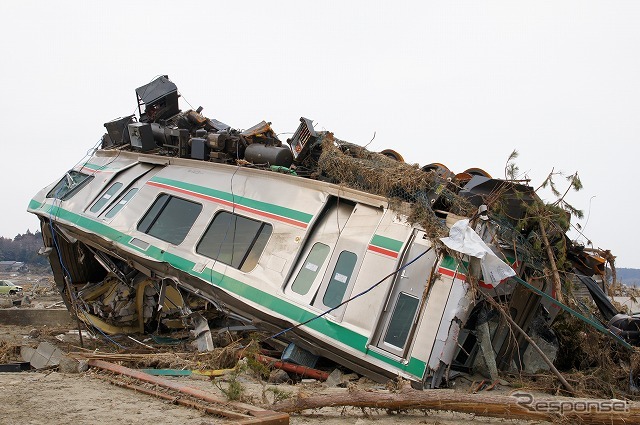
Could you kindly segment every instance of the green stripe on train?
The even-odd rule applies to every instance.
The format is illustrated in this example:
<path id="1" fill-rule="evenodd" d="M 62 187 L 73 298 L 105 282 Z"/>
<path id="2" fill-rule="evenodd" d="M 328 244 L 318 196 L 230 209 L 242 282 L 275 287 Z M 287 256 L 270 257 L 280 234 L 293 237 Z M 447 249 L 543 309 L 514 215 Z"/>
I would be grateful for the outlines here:
<path id="1" fill-rule="evenodd" d="M 191 191 L 200 194 L 217 198 L 229 202 L 233 202 L 240 205 L 288 218 L 308 224 L 314 215 L 284 207 L 231 194 L 231 193 L 197 185 L 161 177 L 155 176 L 150 181 L 164 184 Z"/>
<path id="2" fill-rule="evenodd" d="M 143 253 L 158 261 L 165 262 L 177 269 L 192 275 L 282 315 L 298 323 L 311 319 L 315 314 L 287 301 L 282 298 L 260 290 L 254 287 L 208 268 L 199 273 L 193 271 L 195 263 L 182 257 L 170 253 L 152 245 Z M 338 341 L 345 345 L 417 377 L 422 377 L 426 367 L 426 362 L 412 357 L 406 366 L 400 362 L 368 349 L 367 346 L 368 338 L 337 323 L 324 318 L 318 318 L 305 326 L 322 333 L 328 337 Z M 131 236 L 116 230 L 104 224 L 56 206 L 48 206 L 46 211 L 54 217 L 61 218 L 87 230 L 140 252 L 144 250 L 129 243 Z M 28 206 L 32 209 L 39 209 L 42 205 L 33 199 Z"/>

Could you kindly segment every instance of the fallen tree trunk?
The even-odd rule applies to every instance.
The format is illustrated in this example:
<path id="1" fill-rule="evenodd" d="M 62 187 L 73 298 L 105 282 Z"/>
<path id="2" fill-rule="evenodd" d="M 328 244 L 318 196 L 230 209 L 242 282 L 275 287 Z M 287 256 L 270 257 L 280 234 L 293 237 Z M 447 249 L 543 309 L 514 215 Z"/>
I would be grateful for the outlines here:
<path id="1" fill-rule="evenodd" d="M 569 398 L 539 398 L 523 392 L 512 396 L 461 393 L 445 390 L 428 390 L 420 391 L 407 388 L 395 393 L 390 392 L 352 391 L 346 390 L 341 394 L 317 395 L 289 399 L 273 405 L 272 410 L 289 413 L 325 407 L 348 406 L 363 408 L 402 410 L 416 409 L 453 411 L 492 417 L 514 419 L 555 421 L 562 419 L 585 424 L 621 424 L 640 423 L 640 404 L 617 400 L 604 400 Z"/>

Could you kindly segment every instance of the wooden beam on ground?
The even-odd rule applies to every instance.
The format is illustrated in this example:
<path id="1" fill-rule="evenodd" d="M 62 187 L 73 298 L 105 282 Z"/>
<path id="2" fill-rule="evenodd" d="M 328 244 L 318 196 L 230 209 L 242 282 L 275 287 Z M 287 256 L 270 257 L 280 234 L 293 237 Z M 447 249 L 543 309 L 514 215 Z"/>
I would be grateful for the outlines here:
<path id="1" fill-rule="evenodd" d="M 206 402 L 220 405 L 225 410 L 233 410 L 242 414 L 253 417 L 249 419 L 244 419 L 236 423 L 240 424 L 285 425 L 289 424 L 289 415 L 244 403 L 228 401 L 213 394 L 160 377 L 155 376 L 119 365 L 107 362 L 102 360 L 93 359 L 88 361 L 89 366 L 113 372 L 125 376 L 173 390 Z"/>
<path id="2" fill-rule="evenodd" d="M 118 380 L 107 376 L 95 375 L 98 379 L 103 379 L 110 382 L 111 384 L 136 391 L 148 395 L 164 399 L 173 403 L 192 408 L 211 414 L 237 420 L 250 419 L 253 417 L 232 411 L 216 408 L 212 408 L 203 404 L 192 401 L 185 398 L 176 397 L 173 395 L 150 389 L 136 384 L 124 382 Z"/>

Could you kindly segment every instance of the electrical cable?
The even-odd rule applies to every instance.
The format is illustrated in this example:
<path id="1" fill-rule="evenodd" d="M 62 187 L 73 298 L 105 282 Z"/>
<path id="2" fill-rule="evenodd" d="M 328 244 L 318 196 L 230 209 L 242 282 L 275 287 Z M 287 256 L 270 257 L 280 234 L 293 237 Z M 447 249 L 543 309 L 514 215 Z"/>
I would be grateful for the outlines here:
<path id="1" fill-rule="evenodd" d="M 225 235 L 219 245 L 217 253 L 213 259 L 214 261 L 210 269 L 210 283 L 213 283 L 213 269 L 218 260 L 222 251 L 223 244 L 224 244 L 231 228 L 232 221 L 234 225 L 230 265 L 233 264 L 234 249 L 237 226 L 237 218 L 235 214 L 235 195 L 233 189 L 233 180 L 240 167 L 238 163 L 230 179 L 231 207 L 231 218 L 228 223 L 225 231 Z M 239 143 L 236 143 L 236 160 L 239 160 Z M 225 276 L 222 272 L 220 278 L 217 284 L 219 287 Z"/>
<path id="2" fill-rule="evenodd" d="M 322 317 L 350 302 L 369 292 L 378 286 L 390 277 L 395 275 L 405 269 L 430 251 L 434 247 L 429 247 L 429 248 L 402 266 L 388 274 L 367 289 L 344 301 L 332 308 L 303 322 L 283 330 L 271 336 L 264 339 L 263 341 L 270 339 L 274 339 L 292 330 L 296 329 Z"/>
<path id="3" fill-rule="evenodd" d="M 73 283 L 73 279 L 71 274 L 64 262 L 57 238 L 57 233 L 53 224 L 53 218 L 58 219 L 61 208 L 62 200 L 61 192 L 65 185 L 62 185 L 54 195 L 51 207 L 49 211 L 49 227 L 53 241 L 63 273 L 63 280 L 68 279 L 70 287 Z M 92 326 L 100 332 L 105 338 L 119 347 L 124 349 L 124 347 L 104 333 L 99 327 L 92 323 L 85 310 L 77 305 L 77 299 L 73 293 L 69 290 L 70 301 L 76 310 L 76 316 L 79 310 L 84 313 L 84 317 L 90 322 Z M 83 157 L 71 168 L 72 170 L 82 163 L 81 169 L 84 168 L 95 153 L 102 140 L 101 138 L 95 145 L 87 151 Z M 90 173 L 88 175 L 94 175 L 105 168 L 119 157 L 121 151 L 119 149 L 117 154 L 109 161 Z M 162 75 L 156 75 L 149 83 L 153 81 Z M 148 88 L 147 86 L 141 97 L 144 97 Z M 66 188 L 71 189 L 68 183 Z M 56 210 L 54 216 L 54 209 Z M 135 114 L 135 108 L 133 114 Z"/>
<path id="4" fill-rule="evenodd" d="M 191 109 L 195 111 L 196 110 L 190 103 L 186 98 L 181 92 L 178 92 L 179 97 L 181 97 L 191 108 Z"/>
<path id="5" fill-rule="evenodd" d="M 49 211 L 49 227 L 53 241 L 63 273 L 63 280 L 68 279 L 70 288 L 73 283 L 73 279 L 71 274 L 63 260 L 57 237 L 57 233 L 53 224 L 54 219 L 58 219 L 64 195 L 61 192 L 65 186 L 61 185 L 54 195 L 51 207 Z M 88 318 L 88 312 L 83 308 L 79 306 L 74 294 L 69 290 L 70 301 L 76 311 L 77 316 L 79 311 L 84 313 L 84 317 L 91 322 L 92 326 L 96 329 L 109 341 L 113 343 L 120 348 L 126 348 L 107 335 Z M 92 148 L 88 150 L 83 158 L 77 162 L 71 169 L 75 168 L 84 161 L 82 168 L 84 168 L 95 152 L 101 140 L 99 140 Z M 117 159 L 120 153 L 118 150 L 118 154 L 113 159 L 92 172 L 91 175 L 103 169 Z M 68 190 L 72 188 L 67 184 Z"/>
<path id="6" fill-rule="evenodd" d="M 588 214 L 584 225 L 580 228 L 572 223 L 570 223 L 571 225 L 579 234 L 573 241 L 575 244 L 580 236 L 584 237 L 587 241 L 587 244 L 593 246 L 590 239 L 584 234 L 585 231 L 589 221 L 591 210 L 592 204 L 592 200 L 596 197 L 595 195 L 590 197 L 589 204 Z"/>
<path id="7" fill-rule="evenodd" d="M 58 213 L 61 206 L 57 206 L 56 216 L 53 215 L 53 208 L 50 209 L 49 220 L 49 226 L 53 241 L 58 257 L 60 264 L 66 277 L 63 274 L 63 280 L 68 278 L 70 288 L 73 283 L 72 277 L 63 260 L 60 248 L 58 243 L 55 229 L 53 225 L 53 217 L 58 218 L 57 212 Z M 77 299 L 74 294 L 69 291 L 70 301 L 76 310 L 76 315 L 78 315 L 78 310 L 84 313 L 84 317 L 91 322 L 91 325 L 96 329 L 108 340 L 120 348 L 126 348 L 108 336 L 98 327 L 92 323 L 86 312 L 82 307 L 78 306 Z M 56 197 L 60 203 L 63 201 Z M 52 207 L 55 207 L 55 202 L 54 200 Z M 55 194 L 58 195 L 61 189 Z"/>

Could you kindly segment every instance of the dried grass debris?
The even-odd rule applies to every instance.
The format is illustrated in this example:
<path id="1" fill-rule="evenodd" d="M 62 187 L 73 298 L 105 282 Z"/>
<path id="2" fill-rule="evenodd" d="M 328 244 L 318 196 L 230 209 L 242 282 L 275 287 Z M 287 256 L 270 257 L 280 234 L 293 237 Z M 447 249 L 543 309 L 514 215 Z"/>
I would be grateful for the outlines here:
<path id="1" fill-rule="evenodd" d="M 0 340 L 0 364 L 9 363 L 18 360 L 20 349 L 20 347 L 3 340 Z"/>
<path id="2" fill-rule="evenodd" d="M 328 132 L 322 142 L 322 152 L 319 157 L 317 165 L 319 177 L 339 185 L 385 197 L 389 200 L 389 203 L 401 211 L 407 213 L 410 223 L 419 225 L 424 228 L 430 238 L 434 240 L 448 233 L 444 220 L 436 216 L 428 194 L 436 192 L 445 211 L 462 216 L 472 216 L 476 208 L 450 189 L 450 182 L 437 176 L 435 172 L 421 170 L 417 164 L 409 164 L 397 161 L 379 153 L 371 152 L 360 146 L 336 139 Z M 407 211 L 402 207 L 402 203 L 408 203 L 409 207 Z"/>

